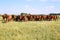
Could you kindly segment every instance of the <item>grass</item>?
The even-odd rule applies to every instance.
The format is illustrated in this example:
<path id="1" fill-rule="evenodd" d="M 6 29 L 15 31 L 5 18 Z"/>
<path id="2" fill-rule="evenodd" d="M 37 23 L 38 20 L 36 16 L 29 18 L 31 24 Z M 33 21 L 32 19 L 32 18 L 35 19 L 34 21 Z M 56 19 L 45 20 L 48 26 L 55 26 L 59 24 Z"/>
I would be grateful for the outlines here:
<path id="1" fill-rule="evenodd" d="M 0 16 L 0 40 L 60 40 L 60 20 L 54 21 L 33 21 L 21 22 L 17 22 L 13 21 L 6 23 L 2 23 L 1 18 Z"/>

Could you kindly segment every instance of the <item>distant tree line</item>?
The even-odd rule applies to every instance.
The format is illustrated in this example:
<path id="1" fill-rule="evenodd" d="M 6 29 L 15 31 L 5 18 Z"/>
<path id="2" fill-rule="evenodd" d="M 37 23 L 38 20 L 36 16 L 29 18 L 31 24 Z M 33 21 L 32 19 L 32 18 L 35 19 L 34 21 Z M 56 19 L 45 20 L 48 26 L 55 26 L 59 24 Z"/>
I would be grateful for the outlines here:
<path id="1" fill-rule="evenodd" d="M 48 15 L 60 15 L 60 13 L 51 13 Z M 30 15 L 27 13 L 21 13 L 21 15 Z M 41 15 L 45 15 L 43 14 L 38 14 Z"/>
<path id="2" fill-rule="evenodd" d="M 48 15 L 60 15 L 60 13 L 51 13 Z"/>
<path id="3" fill-rule="evenodd" d="M 19 15 L 23 15 L 27 16 L 29 14 L 27 13 L 22 13 Z"/>
<path id="4" fill-rule="evenodd" d="M 60 15 L 60 13 L 51 13 L 48 15 Z M 20 13 L 20 15 L 25 15 L 26 16 L 30 14 L 30 13 Z M 38 14 L 41 15 L 45 15 L 43 14 Z M 1 13 L 0 16 L 2 15 Z M 15 15 L 15 14 L 14 13 L 14 15 Z M 31 14 L 31 15 L 32 15 L 33 14 Z"/>

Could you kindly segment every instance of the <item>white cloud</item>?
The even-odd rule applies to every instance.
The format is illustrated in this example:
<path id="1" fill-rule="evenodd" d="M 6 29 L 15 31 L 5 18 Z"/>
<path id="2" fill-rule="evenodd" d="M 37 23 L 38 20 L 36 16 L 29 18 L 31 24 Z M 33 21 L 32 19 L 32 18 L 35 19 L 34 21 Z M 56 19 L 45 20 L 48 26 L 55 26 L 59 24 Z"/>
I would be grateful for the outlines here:
<path id="1" fill-rule="evenodd" d="M 33 14 L 39 14 L 40 12 L 40 10 L 35 8 L 33 8 L 29 5 L 25 5 L 23 11 L 21 12 L 25 12 Z"/>
<path id="2" fill-rule="evenodd" d="M 9 10 L 3 12 L 7 12 L 7 11 L 12 14 L 14 13 L 15 14 L 20 14 L 21 12 L 34 14 L 44 14 L 55 13 L 59 13 L 60 11 L 60 9 L 55 6 L 51 5 L 53 6 L 48 6 L 40 8 L 41 9 L 31 7 L 30 5 L 25 5 L 24 8 L 20 9 L 15 9 L 14 7 L 13 11 L 11 8 L 11 11 Z"/>
<path id="3" fill-rule="evenodd" d="M 48 6 L 44 8 L 43 7 L 42 11 L 44 14 L 48 14 L 55 11 L 55 6 Z"/>
<path id="4" fill-rule="evenodd" d="M 25 12 L 33 14 L 45 14 L 54 13 L 58 13 L 59 11 L 59 9 L 54 6 L 48 6 L 40 8 L 41 9 L 35 8 L 30 7 L 32 6 L 26 5 L 25 4 L 25 9 L 23 9 L 23 12 Z"/>
<path id="5" fill-rule="evenodd" d="M 1 11 L 3 10 L 0 11 L 4 12 L 2 11 L 6 12 L 13 14 L 20 14 L 21 12 L 34 14 L 44 14 L 55 13 L 59 13 L 60 11 L 60 9 L 55 6 L 51 5 L 53 6 L 47 6 L 40 8 L 34 8 L 27 4 L 28 5 L 24 5 L 24 8 L 15 8 L 8 10 L 8 9 L 5 11 L 6 10 Z"/>
<path id="6" fill-rule="evenodd" d="M 52 5 L 43 7 L 41 8 L 34 8 L 29 5 L 25 5 L 22 11 L 21 12 L 29 13 L 34 14 L 44 14 L 55 13 L 59 13 L 60 11 L 60 9 L 55 6 Z"/>
<path id="7" fill-rule="evenodd" d="M 46 7 L 45 7 L 41 9 L 41 13 L 45 14 L 54 13 L 59 13 L 60 11 L 59 12 L 60 9 L 55 6 L 48 6 Z"/>

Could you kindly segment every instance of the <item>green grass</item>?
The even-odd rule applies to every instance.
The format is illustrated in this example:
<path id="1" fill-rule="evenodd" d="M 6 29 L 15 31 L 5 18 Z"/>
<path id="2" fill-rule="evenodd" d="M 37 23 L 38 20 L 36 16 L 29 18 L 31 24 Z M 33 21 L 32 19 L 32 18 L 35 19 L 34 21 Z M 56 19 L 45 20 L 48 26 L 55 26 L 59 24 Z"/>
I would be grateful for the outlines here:
<path id="1" fill-rule="evenodd" d="M 12 21 L 7 23 L 2 23 L 1 18 L 0 16 L 0 40 L 60 40 L 60 20 L 56 21 L 34 21 L 20 22 L 16 22 Z"/>

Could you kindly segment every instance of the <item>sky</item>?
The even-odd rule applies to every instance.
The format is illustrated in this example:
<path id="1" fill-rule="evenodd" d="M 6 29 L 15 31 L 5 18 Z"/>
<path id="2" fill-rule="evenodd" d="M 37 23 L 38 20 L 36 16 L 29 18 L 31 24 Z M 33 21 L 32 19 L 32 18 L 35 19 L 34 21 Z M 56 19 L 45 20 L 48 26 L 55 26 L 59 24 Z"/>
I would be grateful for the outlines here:
<path id="1" fill-rule="evenodd" d="M 60 13 L 60 0 L 0 0 L 0 14 L 5 14 L 3 13 L 12 14 L 19 14 L 23 12 L 24 13 L 37 14 L 43 14 L 56 13 Z"/>

